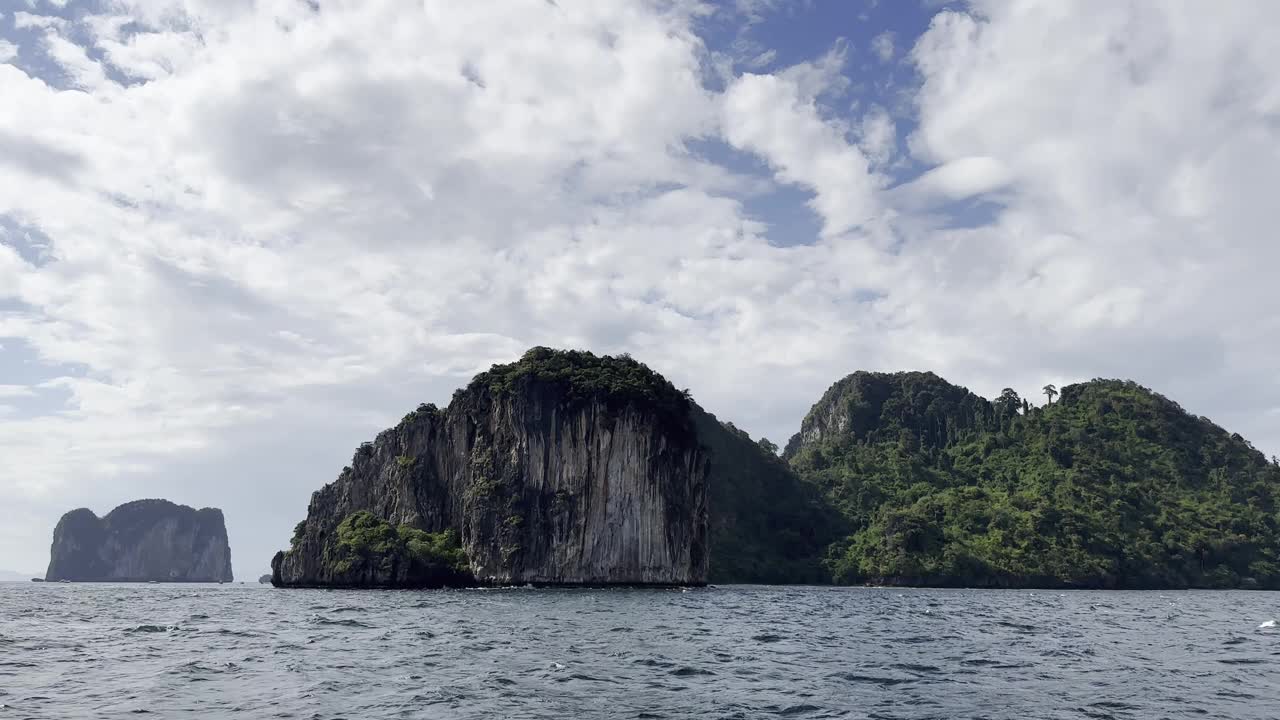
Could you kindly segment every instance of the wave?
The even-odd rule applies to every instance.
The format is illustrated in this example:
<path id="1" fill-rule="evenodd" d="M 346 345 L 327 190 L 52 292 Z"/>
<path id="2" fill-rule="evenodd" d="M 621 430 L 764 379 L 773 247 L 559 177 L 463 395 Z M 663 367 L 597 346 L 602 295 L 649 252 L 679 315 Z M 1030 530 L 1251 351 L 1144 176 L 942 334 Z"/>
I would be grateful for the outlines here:
<path id="1" fill-rule="evenodd" d="M 315 614 L 308 619 L 312 624 L 321 625 L 352 627 L 371 629 L 378 627 L 364 622 L 350 618 L 340 618 L 336 619 L 327 617 L 322 615 Z"/>

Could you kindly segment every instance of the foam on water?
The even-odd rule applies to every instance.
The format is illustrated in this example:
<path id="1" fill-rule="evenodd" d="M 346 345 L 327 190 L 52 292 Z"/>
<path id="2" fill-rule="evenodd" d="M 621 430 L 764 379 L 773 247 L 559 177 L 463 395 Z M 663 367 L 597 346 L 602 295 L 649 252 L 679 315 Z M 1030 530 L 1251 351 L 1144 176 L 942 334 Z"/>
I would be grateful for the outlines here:
<path id="1" fill-rule="evenodd" d="M 766 718 L 1189 718 L 1256 720 L 1280 718 L 1280 641 L 1275 622 L 1252 619 L 1274 615 L 1280 594 L 1260 592 L 1053 592 L 731 587 L 700 590 L 542 589 L 419 592 L 285 591 L 258 586 L 0 584 L 0 718 L 122 718 L 145 712 L 157 717 L 330 718 Z"/>

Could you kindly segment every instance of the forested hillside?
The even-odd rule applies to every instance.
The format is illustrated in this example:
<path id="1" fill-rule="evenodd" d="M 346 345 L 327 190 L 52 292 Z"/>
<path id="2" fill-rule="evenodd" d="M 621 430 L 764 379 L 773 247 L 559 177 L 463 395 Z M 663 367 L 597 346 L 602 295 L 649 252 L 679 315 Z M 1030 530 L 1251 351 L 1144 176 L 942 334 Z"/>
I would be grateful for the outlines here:
<path id="1" fill-rule="evenodd" d="M 848 534 L 829 548 L 824 562 L 835 582 L 986 586 L 1123 587 L 1280 587 L 1280 535 L 1276 501 L 1280 488 L 1280 469 L 1245 441 L 1136 383 L 1102 379 L 1064 387 L 1055 402 L 1033 408 L 1009 389 L 993 403 L 928 373 L 859 373 L 836 383 L 808 415 L 800 432 L 788 445 L 786 457 L 798 475 L 817 486 L 847 523 Z"/>
<path id="2" fill-rule="evenodd" d="M 709 477 L 709 580 L 715 583 L 822 584 L 830 581 L 830 575 L 822 561 L 826 548 L 843 534 L 843 521 L 814 486 L 801 480 L 767 440 L 755 441 L 731 424 L 722 424 L 715 417 L 697 408 L 693 416 L 700 440 L 710 456 Z"/>

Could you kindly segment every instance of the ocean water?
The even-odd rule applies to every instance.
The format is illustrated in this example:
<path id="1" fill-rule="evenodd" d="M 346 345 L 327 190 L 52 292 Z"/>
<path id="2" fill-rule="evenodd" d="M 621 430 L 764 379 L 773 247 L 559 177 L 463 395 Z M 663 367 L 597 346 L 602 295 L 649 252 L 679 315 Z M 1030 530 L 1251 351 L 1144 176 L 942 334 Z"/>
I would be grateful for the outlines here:
<path id="1" fill-rule="evenodd" d="M 1280 718 L 1280 629 L 1266 622 L 1280 617 L 1280 593 L 981 591 L 740 586 L 691 590 L 499 590 L 402 592 L 279 590 L 256 585 L 137 585 L 0 583 L 0 719 L 21 718 L 650 718 Z"/>

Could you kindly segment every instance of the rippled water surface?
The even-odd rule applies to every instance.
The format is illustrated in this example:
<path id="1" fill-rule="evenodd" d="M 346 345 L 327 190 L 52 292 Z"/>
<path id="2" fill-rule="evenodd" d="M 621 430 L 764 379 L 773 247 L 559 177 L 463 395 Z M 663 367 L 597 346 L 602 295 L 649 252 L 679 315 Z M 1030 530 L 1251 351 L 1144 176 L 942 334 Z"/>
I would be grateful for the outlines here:
<path id="1" fill-rule="evenodd" d="M 125 585 L 0 583 L 0 718 L 230 717 L 265 718 L 1251 718 L 1280 718 L 1280 628 L 1263 625 L 1280 616 L 1280 594 L 1240 592 L 1060 592 L 734 587 L 693 590 L 507 590 L 412 592 L 279 590 L 253 585 Z"/>

